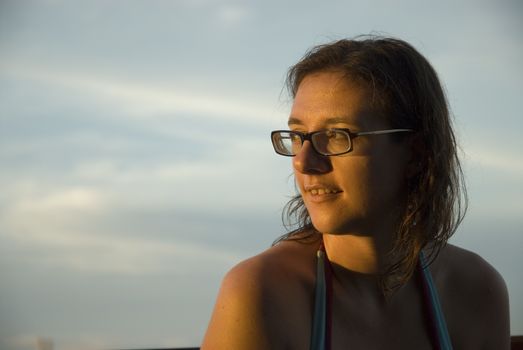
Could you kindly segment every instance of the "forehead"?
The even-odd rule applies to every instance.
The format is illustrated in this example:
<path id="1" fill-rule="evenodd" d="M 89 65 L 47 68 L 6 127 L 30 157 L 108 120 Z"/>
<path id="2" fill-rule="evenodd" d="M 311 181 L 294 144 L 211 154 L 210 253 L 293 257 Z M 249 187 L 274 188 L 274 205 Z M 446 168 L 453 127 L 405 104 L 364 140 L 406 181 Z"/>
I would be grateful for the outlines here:
<path id="1" fill-rule="evenodd" d="M 289 124 L 301 124 L 313 128 L 326 126 L 326 124 L 346 124 L 350 126 L 369 127 L 382 120 L 371 109 L 368 89 L 364 88 L 359 84 L 352 82 L 340 72 L 332 71 L 309 74 L 303 79 L 298 88 L 293 104 L 289 120 Z"/>

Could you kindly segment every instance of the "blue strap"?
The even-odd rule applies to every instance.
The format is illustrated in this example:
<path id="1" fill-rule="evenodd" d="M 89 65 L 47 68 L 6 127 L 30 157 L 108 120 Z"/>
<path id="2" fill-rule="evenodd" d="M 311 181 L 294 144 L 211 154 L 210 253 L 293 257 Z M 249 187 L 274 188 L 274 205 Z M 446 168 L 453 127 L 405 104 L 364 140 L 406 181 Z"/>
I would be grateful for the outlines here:
<path id="1" fill-rule="evenodd" d="M 326 290 L 324 257 L 325 253 L 321 250 L 317 250 L 317 263 L 315 297 L 314 312 L 311 336 L 310 350 L 325 350 L 326 325 L 327 305 L 327 292 Z"/>
<path id="2" fill-rule="evenodd" d="M 440 350 L 452 350 L 452 345 L 445 319 L 441 306 L 438 295 L 432 276 L 428 267 L 425 263 L 425 258 L 423 252 L 420 252 L 420 269 L 422 273 L 424 288 L 426 292 L 426 297 L 429 299 L 428 302 L 432 319 L 434 331 L 438 341 Z"/>

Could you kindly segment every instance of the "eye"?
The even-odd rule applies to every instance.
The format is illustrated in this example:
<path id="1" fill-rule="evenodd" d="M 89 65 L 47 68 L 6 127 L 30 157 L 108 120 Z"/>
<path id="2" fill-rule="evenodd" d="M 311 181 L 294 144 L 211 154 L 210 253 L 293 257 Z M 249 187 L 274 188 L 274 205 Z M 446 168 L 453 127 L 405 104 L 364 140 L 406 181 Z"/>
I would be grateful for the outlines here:
<path id="1" fill-rule="evenodd" d="M 325 134 L 329 141 L 342 141 L 346 139 L 346 135 L 342 132 L 338 130 L 331 129 L 326 131 Z"/>
<path id="2" fill-rule="evenodd" d="M 301 139 L 299 135 L 294 133 L 291 133 L 290 136 L 291 142 L 294 143 L 301 143 Z"/>

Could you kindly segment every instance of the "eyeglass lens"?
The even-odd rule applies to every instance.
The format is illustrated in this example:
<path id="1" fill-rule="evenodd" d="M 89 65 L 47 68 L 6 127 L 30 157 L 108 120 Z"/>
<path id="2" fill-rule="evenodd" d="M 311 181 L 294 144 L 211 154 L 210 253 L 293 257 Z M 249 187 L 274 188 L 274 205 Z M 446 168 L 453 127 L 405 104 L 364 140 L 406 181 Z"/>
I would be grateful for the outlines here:
<path id="1" fill-rule="evenodd" d="M 332 155 L 345 153 L 351 149 L 351 140 L 349 134 L 340 130 L 326 130 L 311 134 L 311 141 L 315 150 L 321 154 L 326 155 Z M 302 146 L 302 139 L 301 134 L 295 133 L 293 132 L 281 131 L 273 135 L 273 143 L 275 148 L 278 153 L 286 155 L 296 155 L 300 150 Z"/>
<path id="2" fill-rule="evenodd" d="M 326 131 L 315 133 L 317 134 L 312 135 L 312 142 L 316 150 L 320 153 L 326 155 L 332 155 L 347 152 L 350 148 L 351 143 L 350 136 L 346 132 L 338 130 L 326 130 Z"/>

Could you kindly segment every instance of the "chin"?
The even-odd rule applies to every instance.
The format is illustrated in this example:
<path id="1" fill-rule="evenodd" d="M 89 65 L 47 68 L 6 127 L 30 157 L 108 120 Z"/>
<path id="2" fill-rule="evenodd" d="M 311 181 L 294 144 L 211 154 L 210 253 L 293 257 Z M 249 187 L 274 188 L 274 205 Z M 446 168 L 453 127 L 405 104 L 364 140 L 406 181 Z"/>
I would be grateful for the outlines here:
<path id="1" fill-rule="evenodd" d="M 356 232 L 360 231 L 361 225 L 361 220 L 352 217 L 340 218 L 340 216 L 336 216 L 332 215 L 319 217 L 317 216 L 311 215 L 312 224 L 316 230 L 322 233 L 326 233 L 335 235 L 339 235 L 346 234 L 350 232 Z"/>
<path id="2" fill-rule="evenodd" d="M 349 220 L 342 222 L 338 220 L 316 220 L 312 217 L 312 223 L 315 229 L 321 233 L 334 234 L 345 234 L 355 230 L 356 226 L 353 220 Z"/>

